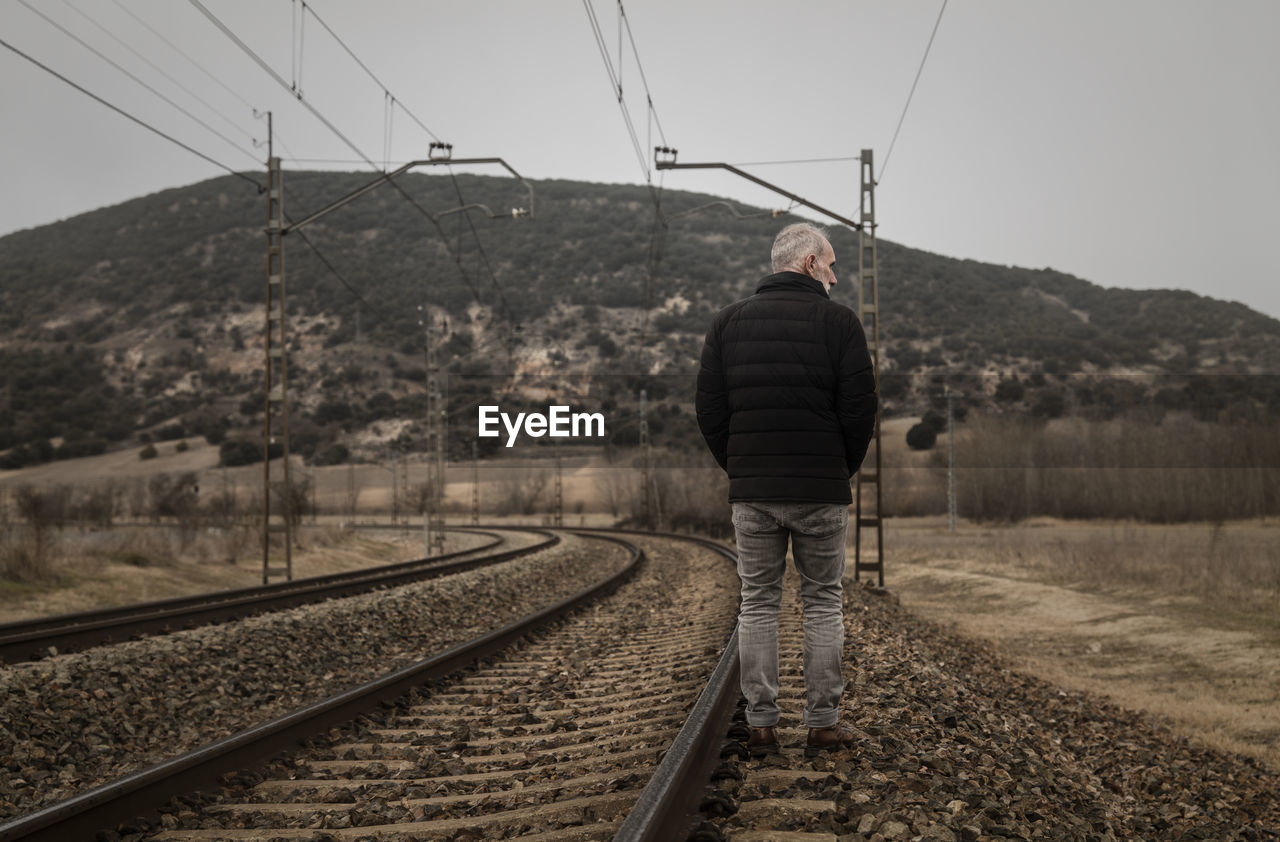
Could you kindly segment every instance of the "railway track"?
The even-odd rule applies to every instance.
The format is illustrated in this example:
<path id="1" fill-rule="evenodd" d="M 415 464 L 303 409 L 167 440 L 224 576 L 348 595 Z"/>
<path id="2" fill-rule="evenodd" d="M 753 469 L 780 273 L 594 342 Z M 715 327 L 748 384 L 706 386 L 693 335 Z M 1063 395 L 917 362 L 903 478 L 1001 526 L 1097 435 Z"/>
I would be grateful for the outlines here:
<path id="1" fill-rule="evenodd" d="M 0 624 L 0 662 L 17 663 L 93 646 L 230 620 L 299 605 L 429 579 L 506 561 L 554 546 L 560 538 L 542 529 L 519 529 L 539 535 L 541 539 L 530 545 L 494 553 L 487 552 L 507 542 L 503 535 L 493 531 L 461 529 L 486 535 L 492 540 L 480 546 L 445 554 L 382 566 L 260 586 L 221 591 L 4 624 Z"/>
<path id="2" fill-rule="evenodd" d="M 689 550 L 667 539 L 645 538 L 650 560 L 641 571 L 642 552 L 632 543 L 633 560 L 618 574 L 534 616 L 352 691 L 0 827 L 0 838 L 76 838 L 140 812 L 142 807 L 207 784 L 218 774 L 247 765 L 365 712 L 337 743 L 273 766 L 274 775 L 250 788 L 232 789 L 198 812 L 183 808 L 163 815 L 161 838 L 363 838 L 462 838 L 476 828 L 500 829 L 501 833 L 535 833 L 561 827 L 579 827 L 557 838 L 604 838 L 626 831 L 620 825 L 626 814 L 647 815 L 638 838 L 673 838 L 646 834 L 673 818 L 671 805 L 682 800 L 682 823 L 696 810 L 709 756 L 714 761 L 727 716 L 723 699 L 736 696 L 736 679 L 725 671 L 722 653 L 735 622 L 736 576 L 721 554 Z M 513 649 L 428 690 L 418 690 L 390 712 L 368 713 L 378 704 L 491 656 L 523 638 Z M 580 607 L 609 593 L 634 576 L 627 589 L 584 611 Z M 703 692 L 720 659 L 716 692 Z M 576 611 L 571 617 L 529 637 L 531 627 L 555 622 Z"/>
<path id="3" fill-rule="evenodd" d="M 805 757 L 804 738 L 806 731 L 799 716 L 805 704 L 802 614 L 798 578 L 791 568 L 784 579 L 784 599 L 779 615 L 779 682 L 778 703 L 783 715 L 779 722 L 780 752 L 760 758 L 749 757 L 745 749 L 746 729 L 744 716 L 728 733 L 742 742 L 732 773 L 725 776 L 720 792 L 711 798 L 712 823 L 719 835 L 734 842 L 832 842 L 836 837 L 830 830 L 817 828 L 844 807 L 825 794 L 820 784 L 828 778 L 833 758 L 842 759 L 842 753 L 820 755 L 817 759 Z"/>
<path id="4" fill-rule="evenodd" d="M 787 583 L 781 620 L 782 751 L 759 759 L 746 755 L 741 724 L 728 725 L 737 695 L 736 641 L 730 636 L 738 578 L 720 556 L 690 551 L 670 537 L 647 534 L 630 540 L 648 553 L 643 569 L 637 547 L 625 567 L 587 590 L 467 644 L 190 753 L 0 825 L 0 840 L 94 838 L 151 839 L 477 839 L 829 842 L 843 838 L 955 840 L 1174 838 L 1278 839 L 1275 774 L 1250 761 L 1197 748 L 1141 718 L 1011 672 L 995 657 L 912 619 L 875 588 L 846 593 L 846 659 L 855 666 L 845 712 L 859 739 L 857 752 L 804 757 L 800 614 L 794 579 Z M 585 577 L 599 565 L 591 557 L 573 567 L 523 559 L 523 589 L 539 592 L 548 580 Z M 465 574 L 500 584 L 513 570 Z M 588 537 L 570 537 L 580 560 Z M 701 803 L 706 820 L 689 836 Z M 610 570 L 622 563 L 614 546 Z"/>

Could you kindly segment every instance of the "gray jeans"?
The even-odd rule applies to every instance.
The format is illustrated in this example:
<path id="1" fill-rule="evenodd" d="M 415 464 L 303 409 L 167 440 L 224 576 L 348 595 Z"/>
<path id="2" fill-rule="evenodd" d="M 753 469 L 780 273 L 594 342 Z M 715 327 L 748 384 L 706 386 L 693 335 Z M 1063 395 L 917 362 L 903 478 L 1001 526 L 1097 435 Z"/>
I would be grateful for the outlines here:
<path id="1" fill-rule="evenodd" d="M 842 504 L 760 502 L 732 503 L 732 520 L 736 534 L 741 592 L 739 619 L 739 653 L 741 672 L 741 689 L 747 701 L 746 719 L 752 727 L 774 726 L 778 721 L 778 643 L 777 624 L 789 537 L 801 587 L 804 616 L 804 674 L 806 697 L 803 720 L 807 728 L 827 728 L 837 723 L 843 686 L 841 671 L 843 639 L 842 583 L 845 566 L 845 538 L 848 520 L 848 508 Z"/>

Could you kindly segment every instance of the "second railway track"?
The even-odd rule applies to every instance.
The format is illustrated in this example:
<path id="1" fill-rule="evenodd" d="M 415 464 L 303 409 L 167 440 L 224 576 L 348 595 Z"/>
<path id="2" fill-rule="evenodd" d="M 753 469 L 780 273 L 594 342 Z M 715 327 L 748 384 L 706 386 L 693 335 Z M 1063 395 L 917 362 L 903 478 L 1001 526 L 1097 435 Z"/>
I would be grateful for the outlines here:
<path id="1" fill-rule="evenodd" d="M 387 565 L 260 586 L 214 592 L 4 624 L 0 624 L 0 662 L 15 663 L 111 642 L 234 619 L 289 607 L 447 575 L 516 558 L 553 546 L 560 539 L 544 530 L 519 529 L 537 534 L 540 538 L 528 546 L 488 552 L 506 542 L 505 536 L 489 531 L 480 533 L 493 539 L 484 545 L 451 553 Z"/>
<path id="2" fill-rule="evenodd" d="M 736 576 L 722 556 L 665 539 L 643 539 L 649 564 L 627 588 L 451 681 L 417 693 L 394 710 L 369 716 L 328 744 L 279 763 L 256 785 L 228 789 L 198 812 L 187 809 L 168 814 L 158 839 L 413 839 L 506 838 L 609 839 L 615 834 L 687 717 L 718 660 L 735 623 Z"/>
<path id="3" fill-rule="evenodd" d="M 486 828 L 505 837 L 554 831 L 557 838 L 603 838 L 613 835 L 628 812 L 645 828 L 657 828 L 673 800 L 660 784 L 678 782 L 686 795 L 681 811 L 693 812 L 707 770 L 687 761 L 699 752 L 714 758 L 727 712 L 715 727 L 705 705 L 709 694 L 724 700 L 731 682 L 722 656 L 735 620 L 736 576 L 723 554 L 647 534 L 641 539 L 652 559 L 626 589 L 525 641 L 479 669 L 457 677 L 457 670 L 527 634 L 522 621 L 480 638 L 479 656 L 464 644 L 382 678 L 329 699 L 62 801 L 44 799 L 46 807 L 0 827 L 0 838 L 71 838 L 145 810 L 139 804 L 161 804 L 170 794 L 202 788 L 217 772 L 248 766 L 306 736 L 323 748 L 274 767 L 278 782 L 253 780 L 257 787 L 229 791 L 202 810 L 173 809 L 160 819 L 117 826 L 131 840 L 160 831 L 173 838 L 371 838 L 371 826 L 384 838 L 463 838 Z M 486 570 L 464 575 L 484 577 L 498 602 L 531 605 L 526 592 L 546 597 L 597 578 L 617 562 L 584 562 L 583 552 L 602 542 L 584 534 L 556 551 L 557 563 L 520 560 L 525 572 L 511 579 Z M 427 677 L 453 674 L 453 684 L 433 686 L 396 714 L 376 709 L 376 703 L 422 686 Z M 203 710 L 209 693 L 236 682 L 234 671 L 183 693 Z M 351 721 L 337 746 L 326 738 L 324 728 Z M 589 594 L 585 591 L 540 614 L 557 615 Z M 102 727 L 73 703 L 91 734 Z M 453 598 L 474 592 L 459 576 Z M 618 573 L 588 591 L 617 587 Z M 24 758 L 41 750 L 17 742 Z M 703 691 L 714 668 L 715 694 Z M 404 599 L 395 589 L 377 603 Z M 371 667 L 385 652 L 364 656 Z M 546 584 L 531 589 L 541 569 Z M 36 721 L 25 726 L 34 732 L 46 724 Z M 689 742 L 689 733 L 714 745 Z M 212 765 L 200 758 L 222 754 Z M 119 818 L 95 824 L 105 814 Z"/>

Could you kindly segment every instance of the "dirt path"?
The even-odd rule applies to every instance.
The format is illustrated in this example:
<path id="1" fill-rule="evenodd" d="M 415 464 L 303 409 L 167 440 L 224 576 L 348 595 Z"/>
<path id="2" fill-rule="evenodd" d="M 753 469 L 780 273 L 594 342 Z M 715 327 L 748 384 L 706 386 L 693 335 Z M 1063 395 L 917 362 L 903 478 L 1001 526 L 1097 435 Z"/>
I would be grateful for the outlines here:
<path id="1" fill-rule="evenodd" d="M 921 616 L 991 642 L 1019 668 L 1068 688 L 1101 694 L 1126 707 L 1147 711 L 1167 718 L 1175 730 L 1219 748 L 1249 754 L 1280 769 L 1280 642 L 1271 631 L 1218 628 L 1186 610 L 1185 601 L 1136 593 L 1092 593 L 978 568 L 978 563 L 949 559 L 901 564 L 893 569 L 890 583 L 906 607 Z"/>

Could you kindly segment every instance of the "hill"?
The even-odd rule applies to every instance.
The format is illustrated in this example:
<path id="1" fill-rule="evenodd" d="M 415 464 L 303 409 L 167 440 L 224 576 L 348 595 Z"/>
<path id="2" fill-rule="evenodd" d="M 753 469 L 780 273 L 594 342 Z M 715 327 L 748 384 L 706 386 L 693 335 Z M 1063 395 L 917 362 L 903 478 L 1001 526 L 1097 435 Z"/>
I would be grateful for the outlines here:
<path id="1" fill-rule="evenodd" d="M 603 409 L 630 412 L 642 385 L 655 405 L 651 429 L 659 443 L 688 444 L 689 424 L 662 421 L 688 411 L 689 383 L 706 325 L 716 309 L 749 293 L 765 273 L 771 237 L 786 219 L 730 216 L 707 195 L 667 190 L 661 198 L 671 225 L 655 237 L 653 205 L 647 187 L 536 181 L 533 219 L 502 216 L 528 199 L 520 184 L 505 178 L 409 174 L 401 180 L 405 196 L 386 186 L 331 214 L 286 241 L 295 450 L 320 461 L 342 459 L 344 450 L 420 447 L 425 375 L 425 312 L 448 377 L 451 414 L 461 418 L 480 396 L 531 395 L 536 378 L 552 377 L 556 391 Z M 0 467 L 92 453 L 144 438 L 205 434 L 211 441 L 260 430 L 265 201 L 244 183 L 229 176 L 155 194 L 0 238 Z M 937 385 L 945 380 L 976 404 L 1052 416 L 1077 413 L 1109 417 L 1130 409 L 1187 410 L 1201 417 L 1280 412 L 1280 388 L 1272 375 L 1280 369 L 1280 322 L 1244 307 L 1184 292 L 1106 289 L 1063 273 L 956 260 L 880 240 L 883 393 L 887 413 L 918 413 L 937 401 Z M 371 180 L 367 173 L 286 172 L 286 212 L 295 220 Z M 833 297 L 853 306 L 857 234 L 838 228 L 831 237 L 845 269 Z M 477 211 L 440 216 L 461 202 L 486 204 L 502 219 Z M 619 428 L 615 444 L 635 441 L 633 424 Z M 470 427 L 454 443 L 469 451 Z"/>

